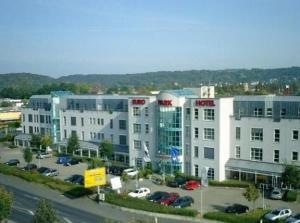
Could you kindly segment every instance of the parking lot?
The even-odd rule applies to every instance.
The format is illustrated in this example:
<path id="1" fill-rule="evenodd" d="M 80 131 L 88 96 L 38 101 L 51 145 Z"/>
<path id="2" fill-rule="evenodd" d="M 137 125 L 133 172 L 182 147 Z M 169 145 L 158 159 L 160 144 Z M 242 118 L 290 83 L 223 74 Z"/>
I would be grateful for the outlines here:
<path id="1" fill-rule="evenodd" d="M 202 195 L 202 208 L 203 212 L 222 210 L 227 206 L 236 203 L 243 204 L 248 206 L 252 209 L 252 203 L 248 202 L 243 196 L 244 189 L 237 188 L 215 187 L 211 187 L 189 191 L 179 188 L 173 188 L 161 185 L 154 184 L 151 180 L 146 179 L 138 181 L 138 187 L 145 187 L 149 188 L 153 192 L 158 191 L 175 192 L 180 194 L 180 196 L 189 196 L 193 197 L 195 202 L 193 205 L 193 209 L 201 210 L 201 193 Z M 33 162 L 38 166 L 43 166 L 58 169 L 59 173 L 58 178 L 63 180 L 69 177 L 74 174 L 79 174 L 83 175 L 85 169 L 87 169 L 87 163 L 82 163 L 71 166 L 64 166 L 61 164 L 56 164 L 57 157 L 42 159 L 36 159 L 34 155 Z M 20 159 L 20 166 L 22 167 L 26 165 L 23 158 L 23 154 L 21 148 L 10 149 L 2 144 L 0 144 L 0 162 L 2 163 L 7 161 L 10 159 Z M 266 198 L 265 203 L 267 207 L 272 209 L 282 207 L 286 207 L 292 209 L 294 213 L 300 213 L 300 205 L 299 200 L 296 202 L 287 202 L 280 200 L 271 200 Z M 137 181 L 133 179 L 127 183 L 126 188 L 128 190 L 135 190 Z M 263 201 L 261 197 L 256 201 L 256 207 L 262 207 Z"/>

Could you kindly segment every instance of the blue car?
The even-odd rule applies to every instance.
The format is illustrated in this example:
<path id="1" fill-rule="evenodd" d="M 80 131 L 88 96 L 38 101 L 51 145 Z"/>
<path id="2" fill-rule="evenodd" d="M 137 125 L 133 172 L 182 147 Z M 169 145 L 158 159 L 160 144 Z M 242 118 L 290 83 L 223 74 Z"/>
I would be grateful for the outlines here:
<path id="1" fill-rule="evenodd" d="M 71 158 L 70 156 L 62 156 L 58 157 L 57 163 L 60 164 L 64 164 L 70 162 Z"/>

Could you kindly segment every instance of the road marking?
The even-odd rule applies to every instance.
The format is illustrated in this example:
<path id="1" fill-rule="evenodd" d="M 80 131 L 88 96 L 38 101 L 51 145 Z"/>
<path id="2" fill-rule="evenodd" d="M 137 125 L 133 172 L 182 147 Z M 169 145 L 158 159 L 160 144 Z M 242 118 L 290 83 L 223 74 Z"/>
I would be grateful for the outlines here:
<path id="1" fill-rule="evenodd" d="M 65 217 L 62 218 L 68 223 L 72 223 L 72 221 Z"/>
<path id="2" fill-rule="evenodd" d="M 26 194 L 24 194 L 25 197 L 36 200 L 39 200 L 39 198 L 37 197 Z"/>
<path id="3" fill-rule="evenodd" d="M 35 215 L 33 211 L 29 210 L 27 210 L 29 214 L 31 214 L 33 217 Z"/>
<path id="4" fill-rule="evenodd" d="M 33 211 L 31 210 L 16 206 L 14 206 L 14 210 L 15 209 L 21 212 L 29 214 L 33 216 L 35 215 Z"/>

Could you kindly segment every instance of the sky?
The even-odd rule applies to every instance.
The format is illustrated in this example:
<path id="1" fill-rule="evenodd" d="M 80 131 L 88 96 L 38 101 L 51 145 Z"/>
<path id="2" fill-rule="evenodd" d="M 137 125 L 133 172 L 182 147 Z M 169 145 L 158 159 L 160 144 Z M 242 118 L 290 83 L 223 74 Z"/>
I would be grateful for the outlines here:
<path id="1" fill-rule="evenodd" d="M 0 0 L 0 73 L 21 72 L 28 72 L 56 77 L 74 74 L 115 74 L 200 69 L 263 68 L 273 68 L 295 66 L 300 66 L 300 0 L 294 0 L 162 0 Z"/>

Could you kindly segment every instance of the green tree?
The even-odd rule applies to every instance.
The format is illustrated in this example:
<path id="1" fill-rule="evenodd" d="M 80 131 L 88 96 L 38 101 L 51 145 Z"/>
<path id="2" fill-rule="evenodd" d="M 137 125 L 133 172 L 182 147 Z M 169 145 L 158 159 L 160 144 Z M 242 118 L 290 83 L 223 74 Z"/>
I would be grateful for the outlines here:
<path id="1" fill-rule="evenodd" d="M 13 201 L 13 194 L 7 191 L 6 191 L 4 187 L 0 186 L 0 222 L 5 219 L 9 217 L 11 213 L 12 209 Z"/>
<path id="2" fill-rule="evenodd" d="M 35 134 L 33 134 L 32 137 L 31 142 L 31 146 L 35 148 L 39 148 L 41 144 L 41 135 Z"/>
<path id="3" fill-rule="evenodd" d="M 30 148 L 27 147 L 23 152 L 23 157 L 26 163 L 28 164 L 32 161 L 33 155 L 33 154 Z"/>
<path id="4" fill-rule="evenodd" d="M 33 223 L 53 223 L 58 222 L 57 214 L 56 213 L 51 204 L 48 200 L 43 199 L 39 201 L 35 214 L 33 218 Z"/>
<path id="5" fill-rule="evenodd" d="M 113 146 L 111 142 L 112 141 L 107 140 L 103 140 L 105 141 L 101 142 L 100 146 L 99 146 L 101 158 L 102 157 L 106 159 L 110 159 L 112 157 L 113 153 Z"/>
<path id="6" fill-rule="evenodd" d="M 50 135 L 47 134 L 41 137 L 41 144 L 43 148 L 47 148 L 48 146 L 52 145 L 52 139 Z"/>
<path id="7" fill-rule="evenodd" d="M 284 169 L 284 170 L 282 174 L 282 179 L 283 183 L 287 186 L 292 186 L 296 188 L 300 185 L 300 170 L 296 165 L 292 164 L 287 164 Z"/>
<path id="8" fill-rule="evenodd" d="M 75 151 L 80 149 L 80 146 L 78 136 L 76 134 L 72 134 L 70 138 L 69 136 L 67 147 L 67 154 L 68 152 L 70 153 L 74 153 Z"/>
<path id="9" fill-rule="evenodd" d="M 248 201 L 253 203 L 253 209 L 255 209 L 255 203 L 258 198 L 259 198 L 259 190 L 257 188 L 256 189 L 254 185 L 249 185 L 249 187 L 245 190 L 247 191 L 243 193 L 243 195 Z"/>

